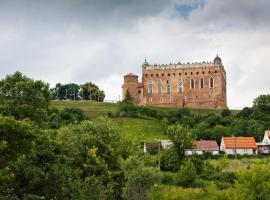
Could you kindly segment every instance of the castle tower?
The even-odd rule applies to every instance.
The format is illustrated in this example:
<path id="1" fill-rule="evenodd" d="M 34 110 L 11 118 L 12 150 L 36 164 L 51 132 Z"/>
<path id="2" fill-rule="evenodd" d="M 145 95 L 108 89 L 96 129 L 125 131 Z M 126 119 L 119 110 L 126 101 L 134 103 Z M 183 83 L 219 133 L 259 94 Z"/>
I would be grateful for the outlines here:
<path id="1" fill-rule="evenodd" d="M 132 103 L 137 104 L 138 102 L 138 76 L 132 73 L 130 73 L 124 76 L 124 83 L 122 87 L 122 98 L 124 99 L 127 93 L 128 92 L 129 92 L 132 102 Z"/>

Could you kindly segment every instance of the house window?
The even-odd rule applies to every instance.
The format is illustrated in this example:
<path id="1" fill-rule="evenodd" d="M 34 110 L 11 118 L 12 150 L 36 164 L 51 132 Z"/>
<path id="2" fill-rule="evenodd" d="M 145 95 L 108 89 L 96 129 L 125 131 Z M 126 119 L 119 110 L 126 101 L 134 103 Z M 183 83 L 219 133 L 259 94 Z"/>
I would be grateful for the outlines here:
<path id="1" fill-rule="evenodd" d="M 170 94 L 171 90 L 170 85 L 167 85 L 167 94 Z"/>
<path id="2" fill-rule="evenodd" d="M 209 82 L 209 88 L 214 88 L 214 81 L 213 77 L 210 77 Z"/>
<path id="3" fill-rule="evenodd" d="M 200 80 L 200 87 L 201 89 L 204 88 L 204 79 L 202 77 Z"/>
<path id="4" fill-rule="evenodd" d="M 195 80 L 194 79 L 190 79 L 190 89 L 195 89 Z"/>
<path id="5" fill-rule="evenodd" d="M 158 94 L 161 94 L 162 92 L 162 87 L 159 83 L 158 88 Z"/>

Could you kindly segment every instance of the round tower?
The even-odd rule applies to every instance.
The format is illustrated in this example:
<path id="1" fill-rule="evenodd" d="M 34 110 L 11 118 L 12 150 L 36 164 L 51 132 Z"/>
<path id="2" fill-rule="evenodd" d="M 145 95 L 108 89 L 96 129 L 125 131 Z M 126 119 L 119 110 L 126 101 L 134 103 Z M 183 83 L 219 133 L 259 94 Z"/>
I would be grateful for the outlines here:
<path id="1" fill-rule="evenodd" d="M 138 104 L 138 76 L 132 73 L 130 73 L 124 76 L 124 83 L 122 87 L 122 98 L 125 99 L 125 98 L 128 94 L 126 93 L 129 93 L 129 95 L 131 99 L 132 103 Z"/>

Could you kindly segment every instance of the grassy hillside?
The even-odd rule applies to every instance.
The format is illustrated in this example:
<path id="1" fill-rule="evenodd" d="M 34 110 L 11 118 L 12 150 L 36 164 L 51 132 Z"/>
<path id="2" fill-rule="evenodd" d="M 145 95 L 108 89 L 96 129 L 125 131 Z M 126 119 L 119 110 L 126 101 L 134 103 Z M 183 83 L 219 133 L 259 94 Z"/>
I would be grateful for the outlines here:
<path id="1" fill-rule="evenodd" d="M 118 108 L 118 104 L 114 103 L 95 102 L 85 101 L 51 101 L 51 107 L 55 107 L 61 110 L 65 108 L 77 108 L 81 109 L 86 117 L 91 118 L 96 117 L 102 115 L 106 115 L 107 112 L 117 112 Z"/>
<path id="2" fill-rule="evenodd" d="M 131 118 L 115 118 L 116 123 L 120 126 L 123 132 L 124 135 L 128 137 L 133 139 L 138 144 L 143 141 L 154 141 L 160 139 L 167 139 L 167 137 L 165 133 L 164 135 L 165 130 L 164 129 L 158 120 L 139 119 Z"/>
<path id="3" fill-rule="evenodd" d="M 106 114 L 108 112 L 117 112 L 118 110 L 118 104 L 114 103 L 95 102 L 85 101 L 51 101 L 51 106 L 57 108 L 61 110 L 65 108 L 72 108 L 70 107 L 76 108 L 80 108 L 87 117 L 91 118 Z M 195 114 L 201 115 L 205 115 L 213 113 L 215 114 L 219 114 L 223 111 L 220 109 L 190 109 L 191 112 Z M 163 109 L 172 110 L 176 110 L 176 108 L 168 108 L 152 107 L 153 109 L 160 110 L 165 110 Z M 238 110 L 232 110 L 233 115 L 234 114 L 240 111 Z"/>

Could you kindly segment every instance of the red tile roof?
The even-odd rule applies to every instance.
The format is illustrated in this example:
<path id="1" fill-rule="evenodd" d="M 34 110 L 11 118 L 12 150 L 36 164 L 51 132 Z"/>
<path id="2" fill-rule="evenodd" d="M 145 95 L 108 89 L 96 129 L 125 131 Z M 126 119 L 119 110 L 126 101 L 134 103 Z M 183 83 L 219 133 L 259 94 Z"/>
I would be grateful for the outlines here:
<path id="1" fill-rule="evenodd" d="M 219 150 L 219 148 L 215 140 L 198 140 L 194 142 L 194 144 L 195 148 L 199 150 L 210 151 Z"/>
<path id="2" fill-rule="evenodd" d="M 257 148 L 257 147 L 254 137 L 222 137 L 222 139 L 224 142 L 225 148 L 236 148 L 234 147 L 239 148 Z"/>
<path id="3" fill-rule="evenodd" d="M 138 76 L 132 73 L 128 73 L 130 74 L 127 74 L 123 77 L 129 76 L 136 77 Z"/>

